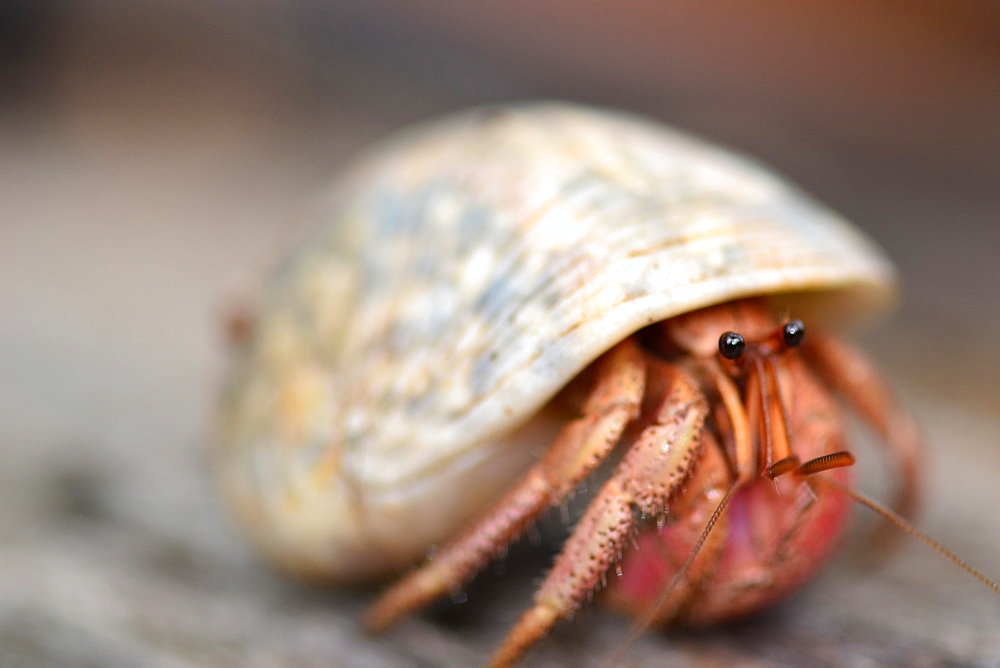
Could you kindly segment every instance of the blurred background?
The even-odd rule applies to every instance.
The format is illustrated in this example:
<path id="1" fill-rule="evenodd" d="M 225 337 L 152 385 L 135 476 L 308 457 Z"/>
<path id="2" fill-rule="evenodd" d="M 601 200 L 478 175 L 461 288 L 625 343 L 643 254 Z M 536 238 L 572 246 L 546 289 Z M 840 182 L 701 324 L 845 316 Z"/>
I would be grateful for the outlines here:
<path id="1" fill-rule="evenodd" d="M 790 0 L 616 3 L 609 0 L 475 2 L 455 0 L 113 2 L 1 1 L 0 14 L 0 664 L 466 665 L 479 661 L 523 608 L 548 557 L 517 548 L 504 576 L 488 575 L 472 586 L 467 604 L 441 606 L 383 638 L 366 637 L 355 626 L 367 592 L 319 592 L 273 575 L 258 565 L 227 517 L 206 474 L 213 400 L 225 364 L 220 315 L 254 285 L 341 165 L 365 144 L 405 124 L 478 103 L 527 98 L 562 98 L 636 110 L 746 152 L 773 166 L 868 231 L 899 263 L 906 291 L 897 314 L 861 339 L 923 422 L 931 443 L 924 529 L 995 577 L 1000 576 L 1000 485 L 1000 348 L 992 344 L 1000 321 L 1000 224 L 1000 7 L 992 1 L 798 3 Z M 878 571 L 860 570 L 864 546 L 853 543 L 814 586 L 776 611 L 723 631 L 646 635 L 628 654 L 634 664 L 961 665 L 1000 658 L 1000 606 L 995 594 L 912 540 Z M 532 665 L 600 665 L 626 633 L 626 621 L 587 609 L 532 655 Z M 868 489 L 879 492 L 879 461 L 871 457 Z"/>

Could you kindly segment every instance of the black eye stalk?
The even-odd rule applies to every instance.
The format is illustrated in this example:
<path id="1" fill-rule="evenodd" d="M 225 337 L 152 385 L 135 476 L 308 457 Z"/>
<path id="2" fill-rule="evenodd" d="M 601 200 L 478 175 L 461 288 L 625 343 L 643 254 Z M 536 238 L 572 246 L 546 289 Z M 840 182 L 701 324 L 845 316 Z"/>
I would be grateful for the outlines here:
<path id="1" fill-rule="evenodd" d="M 743 353 L 746 345 L 744 339 L 740 334 L 730 331 L 721 335 L 719 341 L 719 351 L 722 356 L 727 359 L 732 360 L 738 359 Z"/>
<path id="2" fill-rule="evenodd" d="M 782 339 L 786 348 L 794 348 L 799 346 L 803 341 L 805 334 L 805 326 L 801 320 L 792 320 L 784 325 L 782 329 Z"/>
<path id="3" fill-rule="evenodd" d="M 805 326 L 801 320 L 792 320 L 784 325 L 767 339 L 754 345 L 763 351 L 777 352 L 800 346 L 804 339 L 805 333 Z M 720 336 L 718 346 L 720 355 L 727 360 L 737 360 L 743 356 L 747 345 L 743 336 L 735 332 L 730 331 L 724 333 Z"/>

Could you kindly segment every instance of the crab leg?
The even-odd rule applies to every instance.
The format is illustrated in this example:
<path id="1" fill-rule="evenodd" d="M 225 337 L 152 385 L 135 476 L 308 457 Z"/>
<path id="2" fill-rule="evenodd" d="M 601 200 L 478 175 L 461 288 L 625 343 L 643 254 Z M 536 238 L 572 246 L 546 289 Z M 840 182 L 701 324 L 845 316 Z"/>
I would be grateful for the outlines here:
<path id="1" fill-rule="evenodd" d="M 595 362 L 593 383 L 583 404 L 583 416 L 569 423 L 560 433 L 544 457 L 485 515 L 437 553 L 432 559 L 387 590 L 367 611 L 364 622 L 366 627 L 375 631 L 383 630 L 411 612 L 460 587 L 480 570 L 492 556 L 516 539 L 528 525 L 550 507 L 561 501 L 600 464 L 620 439 L 627 425 L 638 416 L 645 387 L 645 356 L 633 339 L 627 339 Z"/>
<path id="2" fill-rule="evenodd" d="M 523 615 L 492 658 L 491 666 L 505 666 L 517 661 L 526 650 L 549 631 L 555 622 L 572 614 L 598 586 L 613 563 L 620 558 L 624 543 L 634 528 L 636 511 L 646 515 L 661 515 L 671 497 L 691 473 L 693 463 L 703 447 L 702 430 L 708 410 L 707 401 L 693 378 L 678 367 L 663 367 L 670 376 L 669 388 L 660 401 L 648 427 L 644 429 L 626 454 L 613 475 L 600 490 L 575 528 L 535 596 L 533 607 Z"/>
<path id="3" fill-rule="evenodd" d="M 802 349 L 808 357 L 812 367 L 828 385 L 844 397 L 855 411 L 871 424 L 882 439 L 900 472 L 900 482 L 892 508 L 905 518 L 913 518 L 920 489 L 920 474 L 919 465 L 922 447 L 921 439 L 914 420 L 896 401 L 887 384 L 869 360 L 860 352 L 830 337 L 812 333 Z"/>

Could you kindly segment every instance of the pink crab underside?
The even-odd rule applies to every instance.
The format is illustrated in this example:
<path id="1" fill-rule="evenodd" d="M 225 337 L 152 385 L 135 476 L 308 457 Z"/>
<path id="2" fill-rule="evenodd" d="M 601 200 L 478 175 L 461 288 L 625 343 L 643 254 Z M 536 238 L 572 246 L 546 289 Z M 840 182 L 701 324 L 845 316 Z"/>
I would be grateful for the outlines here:
<path id="1" fill-rule="evenodd" d="M 797 590 L 823 567 L 847 527 L 851 500 L 832 489 L 788 476 L 772 481 L 761 477 L 735 493 L 705 546 L 685 574 L 699 580 L 686 594 L 675 585 L 668 605 L 662 598 L 678 569 L 683 565 L 722 497 L 722 491 L 711 489 L 704 492 L 681 522 L 668 517 L 659 529 L 655 525 L 639 533 L 632 549 L 627 550 L 620 565 L 620 577 L 610 577 L 607 602 L 613 607 L 636 617 L 646 614 L 658 605 L 657 623 L 696 626 L 711 625 L 749 615 L 774 604 Z M 843 468 L 821 474 L 842 485 L 849 484 L 850 470 Z M 712 539 L 722 543 L 714 555 L 710 554 Z M 714 567 L 704 562 L 717 558 Z"/>

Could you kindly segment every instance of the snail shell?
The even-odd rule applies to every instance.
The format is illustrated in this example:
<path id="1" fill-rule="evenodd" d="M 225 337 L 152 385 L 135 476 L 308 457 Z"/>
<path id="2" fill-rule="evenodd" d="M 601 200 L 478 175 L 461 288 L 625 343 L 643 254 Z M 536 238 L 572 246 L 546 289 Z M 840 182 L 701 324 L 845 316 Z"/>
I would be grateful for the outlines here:
<path id="1" fill-rule="evenodd" d="M 223 442 L 219 464 L 228 495 L 253 538 L 272 559 L 298 573 L 341 581 L 363 581 L 407 567 L 488 505 L 545 449 L 557 427 L 541 410 L 559 390 L 600 354 L 643 326 L 698 308 L 751 295 L 771 295 L 807 317 L 825 322 L 862 318 L 884 306 L 893 293 L 893 270 L 882 254 L 852 226 L 750 160 L 629 114 L 549 103 L 469 111 L 400 135 L 361 161 L 338 185 L 320 226 L 271 279 L 256 307 L 252 332 L 239 348 L 223 402 Z"/>

